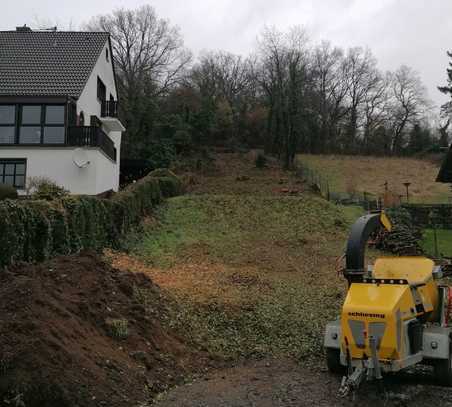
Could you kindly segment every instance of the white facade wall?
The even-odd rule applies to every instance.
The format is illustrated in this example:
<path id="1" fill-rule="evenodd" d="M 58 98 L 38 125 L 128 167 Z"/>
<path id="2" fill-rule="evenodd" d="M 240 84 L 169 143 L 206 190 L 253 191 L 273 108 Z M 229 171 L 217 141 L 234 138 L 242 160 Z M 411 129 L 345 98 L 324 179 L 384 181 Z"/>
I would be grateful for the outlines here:
<path id="1" fill-rule="evenodd" d="M 80 194 L 95 195 L 112 189 L 117 191 L 119 187 L 120 153 L 122 131 L 109 131 L 108 127 L 104 125 L 103 130 L 113 141 L 117 150 L 117 158 L 116 162 L 110 159 L 98 148 L 85 148 L 90 164 L 85 168 L 78 168 L 73 161 L 74 147 L 45 147 L 41 146 L 31 147 L 0 147 L 0 158 L 27 159 L 27 178 L 35 176 L 44 176 L 51 179 L 59 185 L 67 189 L 73 194 Z M 110 93 L 116 101 L 117 95 L 109 45 L 107 41 L 89 78 L 82 93 L 77 102 L 77 114 L 83 111 L 86 126 L 90 124 L 90 116 L 94 115 L 101 119 L 101 103 L 97 97 L 97 78 L 99 77 L 106 86 L 106 99 L 110 100 Z M 106 55 L 107 48 L 109 57 L 107 62 Z M 22 195 L 26 191 L 19 191 Z"/>
<path id="2" fill-rule="evenodd" d="M 111 56 L 108 40 L 107 41 L 90 76 L 80 97 L 77 102 L 77 114 L 84 113 L 85 125 L 89 125 L 90 116 L 94 115 L 101 119 L 101 102 L 97 97 L 97 79 L 99 76 L 106 88 L 106 99 L 110 101 L 110 94 L 117 101 L 117 93 Z M 119 187 L 120 157 L 121 141 L 122 132 L 118 131 L 110 131 L 105 125 L 101 128 L 114 142 L 117 152 L 117 160 L 114 162 L 106 157 L 100 150 L 97 158 L 92 162 L 96 167 L 96 177 L 95 184 L 97 193 L 101 193 L 112 189 L 117 191 Z M 108 50 L 108 60 L 105 56 Z"/>
<path id="3" fill-rule="evenodd" d="M 101 104 L 97 97 L 97 77 L 99 77 L 106 86 L 106 97 L 108 101 L 111 94 L 117 101 L 117 96 L 113 70 L 111 55 L 109 55 L 109 61 L 106 60 L 106 49 L 110 53 L 108 42 L 106 42 L 95 66 L 77 102 L 77 115 L 83 110 L 85 121 L 85 125 L 89 124 L 90 116 L 94 115 L 100 118 L 101 116 Z"/>
<path id="4" fill-rule="evenodd" d="M 0 154 L 0 158 L 9 158 L 20 159 L 25 158 L 27 162 L 26 174 L 27 178 L 36 176 L 49 178 L 59 185 L 64 187 L 73 194 L 78 194 L 95 195 L 108 190 L 113 189 L 117 190 L 118 184 L 118 174 L 112 166 L 112 162 L 109 158 L 96 148 L 86 148 L 85 150 L 90 163 L 84 168 L 77 167 L 73 161 L 73 157 L 76 147 L 23 147 L 2 147 Z M 18 191 L 21 195 L 26 191 Z"/>

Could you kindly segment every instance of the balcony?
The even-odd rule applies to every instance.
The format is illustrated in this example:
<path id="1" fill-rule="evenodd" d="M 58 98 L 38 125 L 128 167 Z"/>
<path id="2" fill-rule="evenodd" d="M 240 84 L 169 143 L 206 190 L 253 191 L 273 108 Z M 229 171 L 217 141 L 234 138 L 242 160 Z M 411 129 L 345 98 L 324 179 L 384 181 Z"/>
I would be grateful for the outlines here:
<path id="1" fill-rule="evenodd" d="M 101 116 L 102 118 L 106 117 L 110 117 L 117 118 L 118 116 L 118 102 L 116 101 L 109 101 L 105 100 L 101 102 Z"/>
<path id="2" fill-rule="evenodd" d="M 117 152 L 113 142 L 108 135 L 103 132 L 101 128 L 94 126 L 82 126 L 78 127 L 68 127 L 67 138 L 67 145 L 72 146 L 82 147 L 86 146 L 91 147 L 99 147 L 111 160 L 116 161 Z"/>
<path id="3" fill-rule="evenodd" d="M 122 132 L 125 131 L 125 128 L 121 122 L 118 117 L 118 101 L 107 101 L 105 100 L 101 102 L 101 119 L 102 125 L 107 132 L 114 131 L 118 131 Z"/>

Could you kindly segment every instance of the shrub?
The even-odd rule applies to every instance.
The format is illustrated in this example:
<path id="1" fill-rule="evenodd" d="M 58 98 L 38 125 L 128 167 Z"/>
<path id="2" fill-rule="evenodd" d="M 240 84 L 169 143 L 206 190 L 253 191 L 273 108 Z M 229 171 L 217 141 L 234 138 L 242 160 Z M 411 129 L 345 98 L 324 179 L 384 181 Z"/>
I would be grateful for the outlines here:
<path id="1" fill-rule="evenodd" d="M 50 179 L 45 177 L 32 177 L 28 179 L 27 188 L 27 193 L 32 195 L 32 198 L 38 200 L 49 200 L 60 199 L 69 195 L 69 191 L 62 187 L 58 185 Z"/>
<path id="2" fill-rule="evenodd" d="M 176 152 L 178 153 L 189 152 L 192 147 L 192 139 L 191 135 L 188 131 L 184 130 L 177 130 L 174 135 L 173 138 L 173 142 Z"/>
<path id="3" fill-rule="evenodd" d="M 12 186 L 4 184 L 0 184 L 0 201 L 7 199 L 16 199 L 18 198 L 18 194 L 16 189 Z"/>
<path id="4" fill-rule="evenodd" d="M 176 152 L 173 145 L 170 140 L 160 140 L 162 141 L 154 142 L 150 143 L 148 147 L 148 153 L 146 158 L 149 162 L 152 168 L 169 167 L 176 157 Z"/>
<path id="5" fill-rule="evenodd" d="M 101 249 L 105 247 L 118 248 L 124 235 L 138 226 L 145 215 L 149 214 L 163 198 L 179 194 L 182 189 L 182 183 L 177 176 L 167 170 L 161 170 L 147 176 L 118 193 L 111 200 L 85 196 L 64 196 L 60 199 L 48 200 L 6 200 L 0 202 L 0 263 L 0 267 L 21 261 L 42 261 L 56 255 L 76 253 L 83 249 Z"/>
<path id="6" fill-rule="evenodd" d="M 261 169 L 266 167 L 267 165 L 267 159 L 264 154 L 259 153 L 256 158 L 255 160 L 255 164 L 257 168 L 261 168 Z"/>

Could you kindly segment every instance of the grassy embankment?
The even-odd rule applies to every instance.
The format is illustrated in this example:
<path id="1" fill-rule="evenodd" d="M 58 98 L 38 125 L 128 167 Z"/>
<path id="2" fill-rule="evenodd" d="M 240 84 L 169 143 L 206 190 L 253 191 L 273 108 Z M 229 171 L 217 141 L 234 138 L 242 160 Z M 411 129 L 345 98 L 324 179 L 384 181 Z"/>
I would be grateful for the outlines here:
<path id="1" fill-rule="evenodd" d="M 410 182 L 410 203 L 448 203 L 451 195 L 448 185 L 435 182 L 439 169 L 438 165 L 426 160 L 407 158 L 352 156 L 318 155 L 299 155 L 298 159 L 309 167 L 320 173 L 329 180 L 331 192 L 347 192 L 353 190 L 359 193 L 366 192 L 376 195 L 381 195 L 384 191 L 384 185 L 387 180 L 390 191 L 405 200 L 406 193 L 404 183 Z"/>
<path id="2" fill-rule="evenodd" d="M 220 158 L 217 165 L 224 168 L 210 177 L 202 177 L 190 195 L 170 199 L 156 214 L 154 221 L 148 223 L 147 232 L 131 246 L 132 257 L 118 254 L 113 256 L 115 266 L 146 272 L 172 298 L 180 304 L 179 312 L 171 316 L 170 323 L 190 335 L 196 343 L 201 344 L 211 351 L 231 358 L 270 355 L 288 355 L 300 358 L 320 353 L 325 323 L 337 314 L 345 287 L 344 281 L 335 273 L 335 260 L 343 252 L 349 220 L 354 215 L 306 192 L 302 192 L 304 185 L 276 169 L 256 170 L 251 162 L 228 155 Z M 287 185 L 296 189 L 296 196 L 286 196 Z M 249 179 L 241 182 L 236 180 L 236 174 L 246 174 Z"/>

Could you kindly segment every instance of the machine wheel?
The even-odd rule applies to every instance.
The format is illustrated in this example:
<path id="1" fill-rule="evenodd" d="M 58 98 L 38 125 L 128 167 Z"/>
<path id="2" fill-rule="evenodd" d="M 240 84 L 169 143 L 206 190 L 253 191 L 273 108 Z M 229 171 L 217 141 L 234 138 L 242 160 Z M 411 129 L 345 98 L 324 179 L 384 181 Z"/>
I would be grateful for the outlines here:
<path id="1" fill-rule="evenodd" d="M 331 348 L 326 348 L 326 358 L 327 366 L 330 372 L 336 374 L 342 374 L 346 371 L 345 370 L 344 366 L 341 365 L 340 360 L 340 351 L 339 349 Z"/>
<path id="2" fill-rule="evenodd" d="M 452 358 L 450 353 L 449 359 L 441 360 L 436 361 L 434 365 L 434 372 L 436 380 L 443 386 L 452 387 Z"/>

